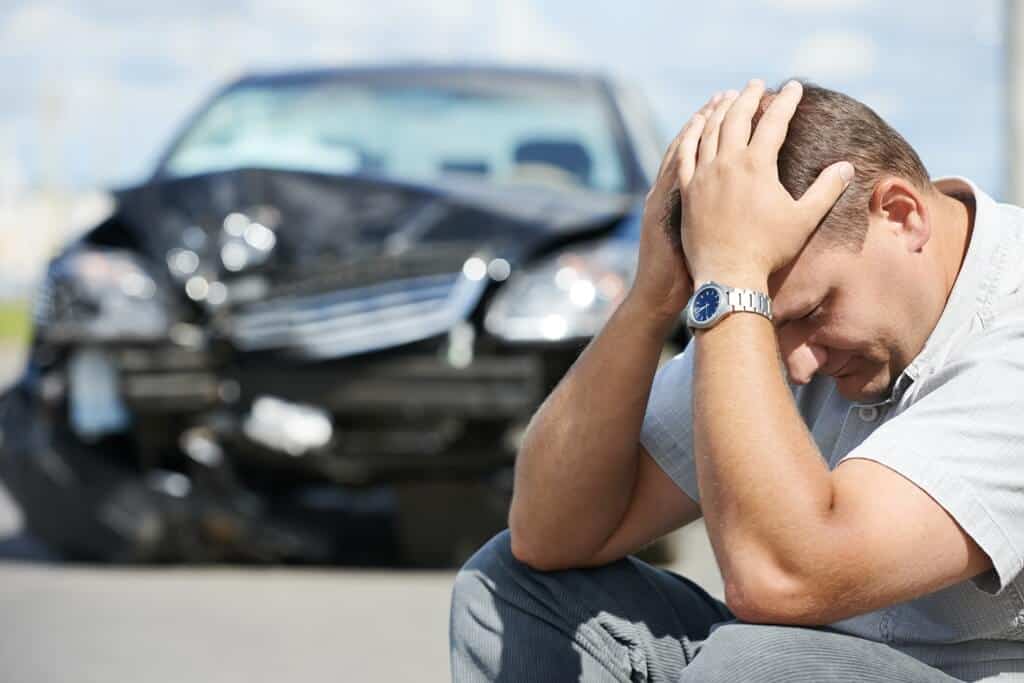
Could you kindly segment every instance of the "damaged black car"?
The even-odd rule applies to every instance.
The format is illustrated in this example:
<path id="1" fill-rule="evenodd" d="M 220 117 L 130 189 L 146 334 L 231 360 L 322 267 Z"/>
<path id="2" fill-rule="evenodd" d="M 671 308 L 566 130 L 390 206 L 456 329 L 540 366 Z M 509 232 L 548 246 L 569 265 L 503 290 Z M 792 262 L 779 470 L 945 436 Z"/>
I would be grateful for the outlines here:
<path id="1" fill-rule="evenodd" d="M 52 261 L 34 305 L 34 333 L 26 369 L 0 402 L 0 472 L 33 535 L 71 557 L 108 561 L 404 562 L 455 565 L 506 523 L 516 449 L 529 418 L 625 294 L 634 275 L 641 203 L 664 147 L 643 99 L 601 76 L 525 69 L 420 66 L 335 69 L 245 77 L 220 91 L 187 122 L 145 183 L 115 192 L 112 213 Z"/>

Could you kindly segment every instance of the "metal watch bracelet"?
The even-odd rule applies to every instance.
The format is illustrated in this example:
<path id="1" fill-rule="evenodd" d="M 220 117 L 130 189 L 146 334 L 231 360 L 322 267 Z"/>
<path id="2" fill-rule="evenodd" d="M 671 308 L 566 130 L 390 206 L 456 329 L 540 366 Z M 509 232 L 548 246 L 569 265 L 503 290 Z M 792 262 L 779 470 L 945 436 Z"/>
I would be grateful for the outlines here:
<path id="1" fill-rule="evenodd" d="M 770 298 L 763 293 L 755 290 L 734 288 L 725 288 L 726 302 L 733 311 L 754 312 L 772 320 L 771 302 Z"/>

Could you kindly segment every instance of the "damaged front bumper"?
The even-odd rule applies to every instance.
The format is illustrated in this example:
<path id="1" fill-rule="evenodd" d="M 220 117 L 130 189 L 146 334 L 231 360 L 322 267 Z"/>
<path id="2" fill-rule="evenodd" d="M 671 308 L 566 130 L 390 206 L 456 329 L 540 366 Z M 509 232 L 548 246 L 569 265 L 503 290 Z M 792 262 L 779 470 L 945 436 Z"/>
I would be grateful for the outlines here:
<path id="1" fill-rule="evenodd" d="M 267 363 L 257 357 L 226 363 L 208 350 L 150 346 L 78 350 L 46 371 L 31 366 L 20 383 L 2 398 L 0 474 L 23 510 L 32 533 L 78 557 L 119 561 L 212 560 L 391 563 L 403 557 L 401 546 L 428 537 L 422 526 L 412 531 L 399 515 L 403 499 L 434 500 L 422 523 L 438 528 L 454 527 L 455 520 L 489 516 L 472 543 L 481 542 L 502 525 L 511 491 L 511 472 L 518 440 L 531 414 L 571 361 L 571 355 L 556 359 L 536 353 L 478 355 L 462 368 L 452 365 L 445 354 L 422 349 L 314 364 Z M 447 487 L 444 493 L 423 494 L 431 486 Z"/>

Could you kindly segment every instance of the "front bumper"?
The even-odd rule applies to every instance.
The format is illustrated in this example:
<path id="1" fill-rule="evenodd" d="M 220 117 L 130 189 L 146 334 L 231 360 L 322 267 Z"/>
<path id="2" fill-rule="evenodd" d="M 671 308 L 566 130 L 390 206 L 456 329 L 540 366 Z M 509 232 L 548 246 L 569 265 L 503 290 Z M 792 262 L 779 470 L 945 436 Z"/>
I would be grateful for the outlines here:
<path id="1" fill-rule="evenodd" d="M 313 479 L 352 487 L 406 481 L 483 479 L 511 466 L 524 427 L 547 393 L 575 359 L 578 348 L 479 352 L 468 363 L 453 366 L 443 348 L 422 346 L 326 362 L 295 362 L 278 356 L 254 354 L 218 356 L 208 351 L 175 347 L 131 347 L 106 349 L 103 353 L 116 376 L 108 400 L 118 404 L 112 412 L 128 415 L 127 431 L 134 442 L 134 463 L 146 470 L 157 466 L 179 470 L 189 451 L 182 441 L 199 429 L 204 439 L 215 440 L 231 465 L 243 473 L 272 477 L 278 482 Z M 329 437 L 304 450 L 281 447 L 288 439 L 273 439 L 274 433 L 306 429 L 301 418 L 256 424 L 260 403 L 281 406 L 281 413 L 305 411 L 319 417 Z M 63 407 L 50 396 L 57 418 L 87 412 Z M 67 377 L 63 382 L 68 399 L 77 396 Z M 96 408 L 95 391 L 79 401 Z"/>
<path id="2" fill-rule="evenodd" d="M 249 363 L 217 369 L 204 367 L 205 355 L 177 352 L 121 350 L 115 360 L 121 374 L 120 391 L 127 406 L 138 413 L 185 412 L 210 409 L 233 399 L 248 400 L 260 395 L 271 395 L 304 403 L 313 403 L 341 417 L 440 415 L 470 418 L 519 418 L 531 414 L 543 398 L 547 377 L 545 362 L 540 355 L 501 355 L 478 357 L 465 367 L 454 367 L 439 360 L 436 355 L 386 355 L 315 364 Z"/>

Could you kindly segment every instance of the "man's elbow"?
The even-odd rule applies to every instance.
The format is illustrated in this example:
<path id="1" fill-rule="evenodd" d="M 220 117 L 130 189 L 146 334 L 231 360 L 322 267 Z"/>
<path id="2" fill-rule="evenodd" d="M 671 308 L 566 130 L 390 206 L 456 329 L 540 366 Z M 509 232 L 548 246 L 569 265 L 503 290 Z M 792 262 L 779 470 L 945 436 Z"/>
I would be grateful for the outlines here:
<path id="1" fill-rule="evenodd" d="M 514 559 L 532 569 L 540 571 L 548 571 L 553 569 L 550 554 L 544 550 L 547 545 L 530 532 L 533 527 L 532 521 L 525 515 L 522 506 L 517 504 L 517 500 L 513 498 L 508 518 L 508 524 L 510 540 L 510 549 Z"/>
<path id="2" fill-rule="evenodd" d="M 515 531 L 514 529 L 510 528 L 510 547 L 513 557 L 519 562 L 535 569 L 539 569 L 536 565 L 535 555 L 531 547 L 525 544 L 522 538 L 522 534 Z"/>
<path id="3" fill-rule="evenodd" d="M 739 620 L 750 623 L 814 626 L 824 625 L 834 620 L 828 617 L 831 607 L 820 586 L 816 586 L 812 580 L 794 576 L 778 568 L 762 566 L 745 569 L 725 578 L 724 584 L 726 605 Z"/>
<path id="4" fill-rule="evenodd" d="M 541 552 L 542 545 L 531 539 L 529 534 L 524 530 L 524 523 L 520 516 L 516 514 L 515 500 L 509 515 L 510 550 L 516 560 L 532 569 L 540 571 L 550 571 L 550 558 L 545 557 L 545 553 Z"/>
<path id="5" fill-rule="evenodd" d="M 591 567 L 607 563 L 599 558 L 600 553 L 565 542 L 546 541 L 537 539 L 533 540 L 514 526 L 510 526 L 510 549 L 514 558 L 531 569 L 546 572 Z"/>
<path id="6" fill-rule="evenodd" d="M 510 539 L 511 553 L 517 561 L 536 571 L 552 571 L 569 568 L 564 561 L 560 562 L 549 553 L 542 552 L 537 546 L 525 542 L 522 534 L 510 529 Z"/>

